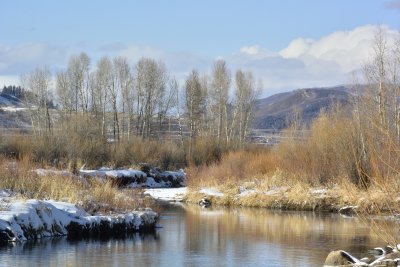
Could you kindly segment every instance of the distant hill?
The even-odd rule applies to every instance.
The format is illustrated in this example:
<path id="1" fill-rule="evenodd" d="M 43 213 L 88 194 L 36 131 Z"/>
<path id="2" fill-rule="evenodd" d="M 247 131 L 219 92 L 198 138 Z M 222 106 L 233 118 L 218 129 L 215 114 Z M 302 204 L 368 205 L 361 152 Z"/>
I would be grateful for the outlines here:
<path id="1" fill-rule="evenodd" d="M 24 92 L 25 92 L 21 87 L 9 86 L 8 87 L 4 87 L 2 91 L 0 93 L 0 107 L 21 107 L 22 105 L 22 100 L 24 97 Z"/>
<path id="2" fill-rule="evenodd" d="M 275 129 L 280 130 L 288 127 L 296 113 L 299 113 L 302 124 L 308 124 L 317 117 L 322 109 L 328 109 L 332 104 L 337 103 L 344 105 L 350 105 L 352 96 L 350 90 L 344 86 L 336 86 L 338 87 L 300 89 L 290 92 L 281 93 L 265 98 L 257 100 L 254 107 L 254 119 L 252 127 L 256 129 Z"/>
<path id="3" fill-rule="evenodd" d="M 31 94 L 20 87 L 16 86 L 5 86 L 0 93 L 0 128 L 4 128 L 1 130 L 7 129 L 11 130 L 16 128 L 20 129 L 24 129 L 29 128 L 31 124 L 27 111 L 27 104 L 23 102 L 24 97 L 25 99 Z"/>

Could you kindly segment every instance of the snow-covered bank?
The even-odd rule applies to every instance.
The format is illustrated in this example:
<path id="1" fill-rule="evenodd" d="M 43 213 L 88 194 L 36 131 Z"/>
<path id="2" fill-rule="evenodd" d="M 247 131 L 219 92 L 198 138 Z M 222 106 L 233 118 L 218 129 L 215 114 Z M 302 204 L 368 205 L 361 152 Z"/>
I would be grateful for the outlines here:
<path id="1" fill-rule="evenodd" d="M 162 171 L 152 166 L 144 165 L 141 170 L 131 169 L 113 169 L 105 167 L 97 169 L 85 169 L 84 166 L 77 172 L 71 172 L 67 170 L 47 169 L 36 169 L 31 171 L 40 176 L 50 176 L 54 175 L 63 176 L 72 176 L 83 179 L 90 178 L 97 178 L 111 181 L 117 186 L 131 188 L 173 188 L 186 186 L 186 175 L 183 170 L 173 171 Z"/>
<path id="2" fill-rule="evenodd" d="M 151 166 L 145 165 L 142 170 L 128 169 L 124 169 L 116 170 L 108 168 L 101 168 L 98 170 L 87 170 L 83 168 L 79 170 L 79 175 L 82 177 L 95 177 L 107 179 L 110 179 L 117 184 L 121 186 L 125 186 L 131 188 L 160 188 L 181 187 L 186 185 L 186 175 L 183 170 L 175 171 L 161 171 L 156 168 Z"/>
<path id="3" fill-rule="evenodd" d="M 20 241 L 45 237 L 60 236 L 67 235 L 71 237 L 86 237 L 103 238 L 113 236 L 124 236 L 133 232 L 141 232 L 154 230 L 158 218 L 158 214 L 148 209 L 140 211 L 136 211 L 124 214 L 114 215 L 103 215 L 91 216 L 83 210 L 70 203 L 62 202 L 36 200 L 32 199 L 26 201 L 11 199 L 11 196 L 6 196 L 0 199 L 0 243 Z"/>
<path id="4" fill-rule="evenodd" d="M 166 201 L 174 201 L 178 202 L 183 201 L 183 199 L 187 192 L 187 187 L 182 187 L 180 188 L 173 188 L 153 189 L 148 189 L 144 190 L 144 193 L 147 194 L 156 199 Z"/>

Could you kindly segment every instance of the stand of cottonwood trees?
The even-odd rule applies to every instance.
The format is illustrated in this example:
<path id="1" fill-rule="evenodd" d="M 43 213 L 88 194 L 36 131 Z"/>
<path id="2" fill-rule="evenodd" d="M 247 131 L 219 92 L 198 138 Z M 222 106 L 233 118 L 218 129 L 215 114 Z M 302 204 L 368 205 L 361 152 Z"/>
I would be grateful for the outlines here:
<path id="1" fill-rule="evenodd" d="M 98 135 L 114 142 L 133 136 L 139 136 L 143 138 L 160 138 L 169 135 L 183 143 L 183 139 L 189 139 L 189 155 L 192 141 L 201 136 L 209 136 L 221 143 L 227 144 L 233 141 L 239 145 L 245 142 L 252 114 L 252 107 L 260 88 L 251 72 L 237 70 L 233 78 L 225 60 L 217 60 L 212 67 L 211 74 L 201 74 L 196 70 L 190 71 L 183 82 L 170 75 L 164 63 L 150 58 L 141 58 L 133 67 L 125 57 L 103 57 L 93 66 L 90 58 L 86 53 L 70 56 L 66 69 L 58 72 L 53 77 L 48 67 L 40 67 L 22 76 L 22 85 L 33 93 L 32 106 L 30 110 L 33 130 L 36 135 L 53 134 L 57 131 L 66 127 L 73 128 L 77 118 L 89 121 Z M 53 96 L 58 104 L 58 110 L 51 110 L 48 104 Z"/>

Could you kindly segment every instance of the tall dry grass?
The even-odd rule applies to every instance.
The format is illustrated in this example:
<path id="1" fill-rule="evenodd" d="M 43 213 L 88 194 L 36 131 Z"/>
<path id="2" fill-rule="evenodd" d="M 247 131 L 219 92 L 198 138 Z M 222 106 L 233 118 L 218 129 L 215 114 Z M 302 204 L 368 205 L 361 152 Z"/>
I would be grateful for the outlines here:
<path id="1" fill-rule="evenodd" d="M 292 202 L 296 208 L 302 206 L 312 209 L 314 204 L 319 205 L 315 201 L 315 197 L 309 193 L 309 189 L 320 187 L 328 189 L 331 203 L 324 203 L 327 207 L 331 204 L 337 207 L 348 205 L 356 205 L 361 213 L 386 213 L 397 214 L 400 210 L 400 199 L 398 193 L 400 189 L 399 171 L 400 167 L 400 147 L 394 137 L 381 129 L 372 125 L 362 127 L 359 123 L 360 119 L 348 110 L 336 107 L 329 111 L 322 112 L 316 120 L 312 122 L 307 131 L 295 131 L 299 129 L 288 129 L 282 142 L 274 148 L 235 151 L 225 154 L 220 161 L 208 166 L 190 166 L 187 171 L 189 178 L 189 186 L 193 188 L 208 186 L 216 187 L 225 192 L 233 188 L 237 191 L 247 183 L 253 183 L 253 188 L 261 192 L 265 191 L 275 186 L 286 186 L 290 187 L 281 203 Z M 240 200 L 240 205 L 253 206 L 266 206 L 271 207 L 277 199 L 256 195 L 252 199 Z M 259 203 L 261 198 L 265 203 Z M 225 200 L 223 204 L 230 203 Z M 362 120 L 367 122 L 367 117 Z"/>
<path id="2" fill-rule="evenodd" d="M 0 188 L 7 188 L 18 194 L 18 197 L 26 199 L 48 199 L 71 202 L 77 204 L 89 212 L 105 212 L 133 210 L 142 207 L 154 207 L 154 202 L 147 198 L 143 198 L 140 193 L 132 190 L 128 191 L 120 190 L 112 185 L 110 181 L 105 181 L 94 179 L 85 179 L 77 176 L 56 174 L 39 175 L 34 171 L 38 166 L 32 162 L 30 158 L 25 157 L 17 161 L 8 159 L 4 157 L 0 157 L 0 168 L 3 170 L 0 173 Z"/>
<path id="3" fill-rule="evenodd" d="M 228 144 L 215 142 L 213 136 L 198 136 L 191 144 L 189 154 L 189 140 L 185 137 L 182 145 L 181 140 L 162 138 L 142 138 L 133 134 L 129 137 L 123 135 L 120 140 L 109 140 L 100 133 L 98 122 L 88 119 L 83 119 L 78 117 L 73 120 L 59 124 L 50 131 L 39 134 L 27 133 L 29 134 L 13 133 L 15 134 L 0 137 L 0 154 L 18 160 L 24 157 L 30 157 L 33 162 L 45 165 L 49 165 L 61 168 L 86 164 L 87 167 L 97 168 L 105 165 L 113 167 L 126 167 L 145 162 L 164 169 L 176 169 L 183 168 L 190 163 L 196 165 L 208 165 L 220 159 L 224 153 L 231 150 L 235 146 Z"/>

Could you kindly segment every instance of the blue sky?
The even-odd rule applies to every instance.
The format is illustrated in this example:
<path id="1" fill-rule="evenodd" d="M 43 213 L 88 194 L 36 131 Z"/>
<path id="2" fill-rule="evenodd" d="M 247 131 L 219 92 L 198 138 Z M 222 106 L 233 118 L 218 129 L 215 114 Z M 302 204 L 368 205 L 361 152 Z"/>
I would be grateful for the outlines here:
<path id="1" fill-rule="evenodd" d="M 370 39 L 376 25 L 383 25 L 395 38 L 400 28 L 400 0 L 370 0 L 284 0 L 270 1 L 264 0 L 232 1 L 180 1 L 176 0 L 162 1 L 68 1 L 40 0 L 32 1 L 12 0 L 0 2 L 0 84 L 15 81 L 18 75 L 42 64 L 50 65 L 55 71 L 66 66 L 70 54 L 86 51 L 92 58 L 94 67 L 97 59 L 104 55 L 114 56 L 121 55 L 127 56 L 133 64 L 142 56 L 150 56 L 164 60 L 172 72 L 182 76 L 192 68 L 196 68 L 206 73 L 215 58 L 225 58 L 232 67 L 232 71 L 238 68 L 247 68 L 252 70 L 263 80 L 266 90 L 275 91 L 294 89 L 298 87 L 326 85 L 345 83 L 348 74 L 357 65 L 343 62 L 336 62 L 338 57 L 323 57 L 324 64 L 328 61 L 336 64 L 326 64 L 326 71 L 313 73 L 309 70 L 302 70 L 301 65 L 308 66 L 312 63 L 307 59 L 300 59 L 306 54 L 320 60 L 312 64 L 319 67 L 322 53 L 315 55 L 315 50 L 322 49 L 327 55 L 343 42 L 349 39 L 358 46 L 365 39 Z M 310 51 L 301 55 L 292 51 L 304 46 L 304 44 L 314 46 Z M 329 52 L 320 47 L 325 39 L 331 40 Z M 359 60 L 363 56 L 359 55 L 353 60 Z M 340 38 L 334 35 L 338 33 L 343 33 Z M 348 60 L 342 52 L 343 60 Z M 283 72 L 276 72 L 281 67 Z M 344 49 L 346 53 L 353 53 Z"/>

